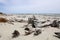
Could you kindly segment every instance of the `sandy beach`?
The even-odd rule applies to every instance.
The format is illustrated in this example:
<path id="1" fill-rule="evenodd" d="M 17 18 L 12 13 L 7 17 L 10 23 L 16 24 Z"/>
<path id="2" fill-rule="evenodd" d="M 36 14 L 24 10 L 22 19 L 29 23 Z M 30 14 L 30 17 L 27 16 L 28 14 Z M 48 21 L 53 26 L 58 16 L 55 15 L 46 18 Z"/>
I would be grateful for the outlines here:
<path id="1" fill-rule="evenodd" d="M 1 15 L 0 18 L 5 18 L 9 20 L 10 21 L 5 23 L 4 22 L 0 22 L 0 40 L 60 40 L 59 38 L 55 37 L 54 35 L 56 34 L 54 34 L 55 32 L 60 32 L 60 28 L 55 28 L 55 27 L 48 26 L 48 27 L 39 28 L 42 30 L 42 33 L 36 36 L 34 36 L 34 33 L 31 34 L 30 35 L 24 36 L 25 33 L 25 31 L 23 27 L 24 27 L 24 25 L 27 25 L 28 24 L 27 21 L 28 21 L 28 18 L 31 18 L 33 15 L 8 15 L 6 16 L 6 15 Z M 38 19 L 39 24 L 38 24 L 40 26 L 42 25 L 42 26 L 46 24 L 52 23 L 53 22 L 53 20 L 59 20 L 60 21 L 60 17 L 57 16 L 56 18 L 55 16 L 44 16 L 44 15 L 35 15 L 36 19 Z M 15 38 L 12 38 L 13 34 L 12 34 L 14 32 L 14 30 L 17 30 L 20 34 L 18 37 Z M 42 24 L 40 22 L 46 21 L 46 23 Z M 23 22 L 20 22 L 20 20 L 25 20 Z M 47 21 L 47 20 L 50 20 L 50 21 Z M 14 21 L 14 22 L 11 22 L 11 21 Z M 10 23 L 11 22 L 11 23 Z M 30 27 L 30 26 L 29 26 Z"/>

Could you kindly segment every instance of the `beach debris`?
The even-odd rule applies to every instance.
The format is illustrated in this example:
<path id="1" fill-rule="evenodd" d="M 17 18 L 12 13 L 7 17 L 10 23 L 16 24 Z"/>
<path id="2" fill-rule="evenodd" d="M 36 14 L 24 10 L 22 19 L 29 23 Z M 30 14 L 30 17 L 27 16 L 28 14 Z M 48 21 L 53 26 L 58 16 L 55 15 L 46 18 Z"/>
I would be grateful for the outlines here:
<path id="1" fill-rule="evenodd" d="M 25 31 L 25 36 L 28 35 L 32 34 L 31 33 L 30 31 Z"/>
<path id="2" fill-rule="evenodd" d="M 16 30 L 11 34 L 13 34 L 12 38 L 15 38 L 19 36 L 21 34 Z"/>
<path id="3" fill-rule="evenodd" d="M 31 30 L 28 28 L 23 29 L 29 31 Z"/>
<path id="4" fill-rule="evenodd" d="M 32 26 L 32 28 L 36 28 L 37 22 L 38 24 L 36 17 L 35 18 L 34 14 L 32 18 L 28 18 L 28 24 L 31 24 Z"/>
<path id="5" fill-rule="evenodd" d="M 30 31 L 30 29 L 28 28 L 23 29 L 25 30 L 25 35 L 27 35 L 31 34 Z"/>
<path id="6" fill-rule="evenodd" d="M 51 20 L 46 20 L 49 22 Z"/>
<path id="7" fill-rule="evenodd" d="M 60 24 L 60 21 L 57 22 Z"/>
<path id="8" fill-rule="evenodd" d="M 55 34 L 54 36 L 60 39 L 60 32 L 55 32 L 56 36 Z"/>
<path id="9" fill-rule="evenodd" d="M 44 21 L 40 23 L 42 23 L 42 24 L 46 22 L 47 21 Z"/>
<path id="10" fill-rule="evenodd" d="M 40 29 L 36 29 L 34 33 L 35 37 L 36 36 L 40 34 L 41 34 L 42 31 Z"/>
<path id="11" fill-rule="evenodd" d="M 25 30 L 25 35 L 29 35 L 33 32 L 28 28 L 23 29 Z"/>
<path id="12" fill-rule="evenodd" d="M 51 27 L 55 27 L 59 28 L 59 22 L 58 24 L 57 20 L 54 20 L 51 25 Z"/>
<path id="13" fill-rule="evenodd" d="M 44 25 L 40 27 L 42 28 L 47 27 L 51 25 L 49 24 L 48 25 Z"/>
<path id="14" fill-rule="evenodd" d="M 60 36 L 60 32 L 55 32 L 55 34 Z"/>

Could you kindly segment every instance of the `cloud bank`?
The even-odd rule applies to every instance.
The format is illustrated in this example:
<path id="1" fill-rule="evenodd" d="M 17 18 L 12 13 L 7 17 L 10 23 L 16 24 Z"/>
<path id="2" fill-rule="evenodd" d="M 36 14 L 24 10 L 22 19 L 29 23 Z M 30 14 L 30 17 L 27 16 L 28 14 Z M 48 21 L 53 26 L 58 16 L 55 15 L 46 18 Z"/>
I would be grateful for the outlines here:
<path id="1" fill-rule="evenodd" d="M 60 0 L 0 0 L 0 10 L 1 12 L 10 13 L 60 13 Z"/>

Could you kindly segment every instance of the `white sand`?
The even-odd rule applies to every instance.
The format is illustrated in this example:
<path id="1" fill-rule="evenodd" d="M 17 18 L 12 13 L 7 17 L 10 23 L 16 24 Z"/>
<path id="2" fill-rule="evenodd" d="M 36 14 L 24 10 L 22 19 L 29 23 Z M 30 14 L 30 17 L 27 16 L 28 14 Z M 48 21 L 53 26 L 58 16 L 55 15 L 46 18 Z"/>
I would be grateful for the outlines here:
<path id="1" fill-rule="evenodd" d="M 24 36 L 24 28 L 22 28 L 23 26 L 27 24 L 27 23 L 14 22 L 14 25 L 7 23 L 0 23 L 0 37 L 1 35 L 0 40 L 60 40 L 60 39 L 57 38 L 53 36 L 54 34 L 54 32 L 60 32 L 60 29 L 51 27 L 43 28 L 41 28 L 45 31 L 41 31 L 43 32 L 37 36 L 32 35 L 35 33 L 33 33 L 27 36 Z M 55 20 L 51 18 L 53 17 L 48 16 L 44 16 L 40 15 L 39 17 L 39 15 L 35 15 L 39 21 L 47 20 L 48 19 L 53 20 L 51 21 Z M 14 21 L 14 18 L 18 19 L 16 18 L 21 19 L 19 18 L 25 19 L 27 21 L 26 19 L 29 17 L 31 17 L 31 15 L 26 15 L 25 14 L 26 18 L 22 18 L 23 17 L 18 18 L 15 14 L 14 16 L 1 16 L 7 18 L 8 19 L 12 19 L 12 17 Z M 12 39 L 12 33 L 15 31 L 13 30 L 18 30 L 20 34 L 18 37 Z M 20 16 L 21 16 L 21 15 L 20 14 Z M 40 20 L 40 19 L 41 19 L 42 20 Z"/>

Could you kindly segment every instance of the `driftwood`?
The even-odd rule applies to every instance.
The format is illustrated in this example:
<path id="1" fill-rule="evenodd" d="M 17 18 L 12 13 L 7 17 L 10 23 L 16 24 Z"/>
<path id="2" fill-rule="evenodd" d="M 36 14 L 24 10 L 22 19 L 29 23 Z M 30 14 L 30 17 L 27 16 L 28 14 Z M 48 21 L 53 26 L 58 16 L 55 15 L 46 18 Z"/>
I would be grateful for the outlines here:
<path id="1" fill-rule="evenodd" d="M 25 30 L 25 36 L 28 35 L 29 35 L 33 32 L 27 27 L 23 30 Z"/>
<path id="2" fill-rule="evenodd" d="M 37 20 L 35 16 L 31 17 L 33 18 L 28 18 L 28 24 L 31 24 L 33 28 L 36 28 Z"/>
<path id="3" fill-rule="evenodd" d="M 54 20 L 51 25 L 51 27 L 54 27 L 59 28 L 59 22 L 58 24 L 57 20 Z"/>
<path id="4" fill-rule="evenodd" d="M 57 22 L 60 24 L 60 21 Z"/>
<path id="5" fill-rule="evenodd" d="M 40 34 L 41 34 L 42 31 L 39 29 L 37 30 L 35 30 L 34 35 L 36 36 Z"/>
<path id="6" fill-rule="evenodd" d="M 41 22 L 42 24 L 47 22 L 45 21 Z"/>
<path id="7" fill-rule="evenodd" d="M 54 36 L 60 39 L 60 32 L 55 32 L 56 36 L 55 34 Z"/>
<path id="8" fill-rule="evenodd" d="M 60 32 L 55 32 L 55 34 L 60 36 Z"/>
<path id="9" fill-rule="evenodd" d="M 13 34 L 12 38 L 15 38 L 19 36 L 21 34 L 16 30 L 11 34 Z"/>
<path id="10" fill-rule="evenodd" d="M 26 28 L 23 30 L 30 31 L 30 29 L 28 28 Z"/>

